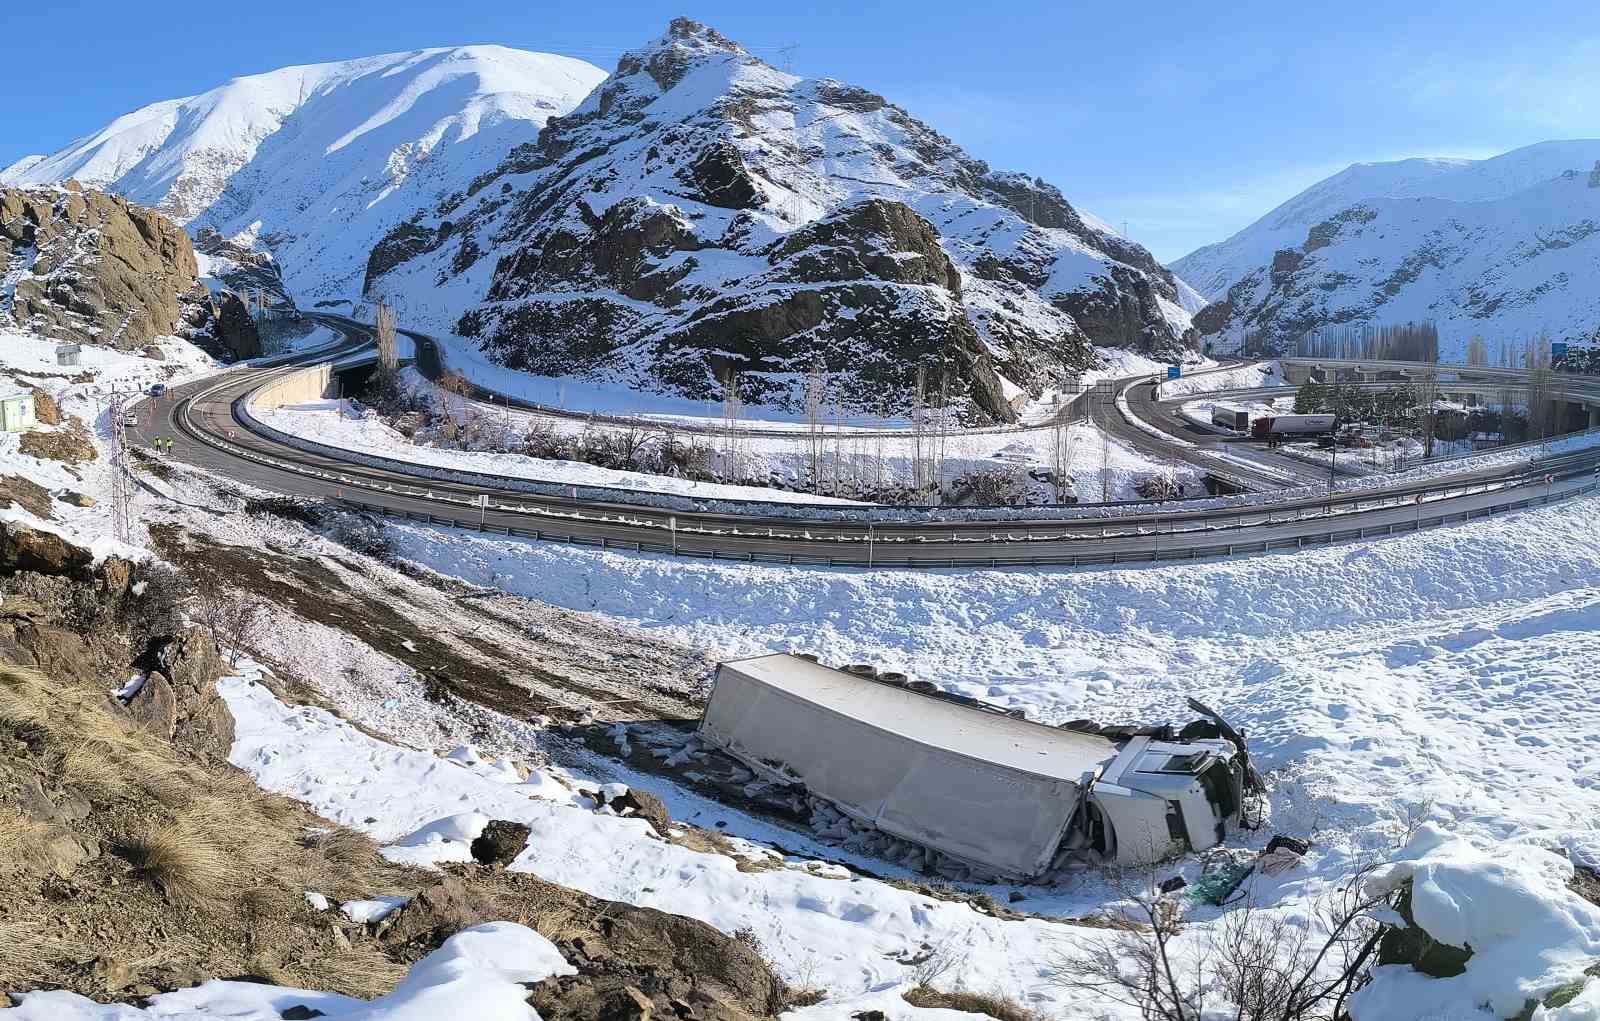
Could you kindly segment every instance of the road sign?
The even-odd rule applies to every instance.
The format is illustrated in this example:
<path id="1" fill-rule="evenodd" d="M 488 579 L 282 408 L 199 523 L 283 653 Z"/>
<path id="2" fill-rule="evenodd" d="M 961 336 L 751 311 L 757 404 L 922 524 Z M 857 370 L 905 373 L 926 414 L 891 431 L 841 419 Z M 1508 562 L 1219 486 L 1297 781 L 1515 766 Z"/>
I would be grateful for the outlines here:
<path id="1" fill-rule="evenodd" d="M 1566 356 L 1568 352 L 1568 346 L 1566 342 L 1562 341 L 1552 341 L 1551 346 L 1551 353 L 1553 358 L 1561 358 Z"/>
<path id="2" fill-rule="evenodd" d="M 1181 374 L 1181 366 L 1175 365 L 1167 366 L 1166 373 L 1166 378 L 1170 380 L 1180 378 Z"/>

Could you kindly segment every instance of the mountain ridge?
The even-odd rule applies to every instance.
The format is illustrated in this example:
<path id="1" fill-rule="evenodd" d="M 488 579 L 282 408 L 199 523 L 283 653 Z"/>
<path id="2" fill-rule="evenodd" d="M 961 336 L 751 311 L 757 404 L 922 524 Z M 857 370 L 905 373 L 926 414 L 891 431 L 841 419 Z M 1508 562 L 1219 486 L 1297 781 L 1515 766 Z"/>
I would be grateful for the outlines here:
<path id="1" fill-rule="evenodd" d="M 871 393 L 903 406 L 921 361 L 952 365 L 971 404 L 989 417 L 1010 417 L 1007 385 L 1035 394 L 1096 361 L 1093 345 L 1128 347 L 1163 358 L 1186 348 L 1193 296 L 1144 250 L 1083 218 L 1055 188 L 1024 174 L 996 172 L 879 95 L 832 79 L 802 78 L 776 70 L 705 25 L 680 18 L 658 39 L 623 56 L 614 72 L 569 115 L 551 120 L 540 135 L 428 217 L 401 226 L 376 247 L 367 275 L 368 294 L 399 304 L 404 317 L 477 338 L 491 356 L 528 372 L 610 379 L 702 397 L 717 395 L 724 372 L 739 372 L 757 400 L 794 403 L 800 378 L 815 364 L 848 376 L 870 361 Z M 460 291 L 478 299 L 466 309 Z"/>
<path id="2" fill-rule="evenodd" d="M 1270 262 L 1276 252 L 1303 244 L 1308 230 L 1344 209 L 1368 200 L 1384 198 L 1443 198 L 1461 201 L 1489 201 L 1501 199 L 1572 169 L 1587 168 L 1600 157 L 1600 138 L 1542 141 L 1487 158 L 1415 157 L 1401 160 L 1355 163 L 1294 195 L 1227 239 L 1202 247 L 1170 263 L 1169 268 L 1212 302 L 1218 300 L 1245 274 Z"/>

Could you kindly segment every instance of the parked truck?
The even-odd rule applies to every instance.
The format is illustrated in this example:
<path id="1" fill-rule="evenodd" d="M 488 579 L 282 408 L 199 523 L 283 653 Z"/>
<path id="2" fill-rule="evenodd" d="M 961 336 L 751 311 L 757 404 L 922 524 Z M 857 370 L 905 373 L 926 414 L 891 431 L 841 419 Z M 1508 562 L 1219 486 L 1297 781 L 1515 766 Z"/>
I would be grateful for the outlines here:
<path id="1" fill-rule="evenodd" d="M 1285 414 L 1259 417 L 1251 422 L 1250 436 L 1255 440 L 1274 441 L 1288 437 L 1326 435 L 1334 432 L 1336 425 L 1336 416 L 1332 414 Z"/>
<path id="2" fill-rule="evenodd" d="M 1217 845 L 1243 817 L 1245 793 L 1257 783 L 1242 738 L 1213 714 L 1184 728 L 1105 729 L 1081 722 L 1052 728 L 975 699 L 943 693 L 927 682 L 828 667 L 802 656 L 779 654 L 722 663 L 698 732 L 701 737 L 771 782 L 800 786 L 852 818 L 995 875 L 1032 879 L 1072 859 L 1134 866 Z"/>
<path id="3" fill-rule="evenodd" d="M 1249 412 L 1245 409 L 1233 404 L 1220 402 L 1213 405 L 1211 418 L 1213 425 L 1241 434 L 1248 433 L 1250 428 Z"/>

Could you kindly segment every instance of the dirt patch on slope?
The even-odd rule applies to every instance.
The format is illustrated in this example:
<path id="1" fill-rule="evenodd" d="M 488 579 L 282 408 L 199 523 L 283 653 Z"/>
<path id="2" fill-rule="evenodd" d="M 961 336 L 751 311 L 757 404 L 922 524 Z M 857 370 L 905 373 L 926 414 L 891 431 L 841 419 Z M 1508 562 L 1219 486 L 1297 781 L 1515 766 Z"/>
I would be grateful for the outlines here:
<path id="1" fill-rule="evenodd" d="M 381 653 L 415 670 L 434 698 L 461 698 L 519 719 L 547 716 L 558 720 L 686 717 L 699 715 L 689 690 L 711 666 L 703 656 L 682 648 L 613 630 L 575 613 L 434 580 L 430 583 L 351 558 L 316 556 L 276 545 L 232 546 L 168 525 L 151 525 L 151 542 L 167 559 L 197 561 L 234 580 L 241 587 L 314 622 L 345 631 Z"/>

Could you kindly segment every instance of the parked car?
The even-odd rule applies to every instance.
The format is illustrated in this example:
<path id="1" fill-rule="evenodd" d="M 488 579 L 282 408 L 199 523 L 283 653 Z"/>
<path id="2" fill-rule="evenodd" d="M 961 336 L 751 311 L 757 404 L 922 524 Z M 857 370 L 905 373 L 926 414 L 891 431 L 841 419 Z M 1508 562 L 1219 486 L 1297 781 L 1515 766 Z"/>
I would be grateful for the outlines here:
<path id="1" fill-rule="evenodd" d="M 150 386 L 148 392 L 149 396 L 158 398 L 165 396 L 167 391 L 165 384 L 159 383 L 155 383 Z"/>

